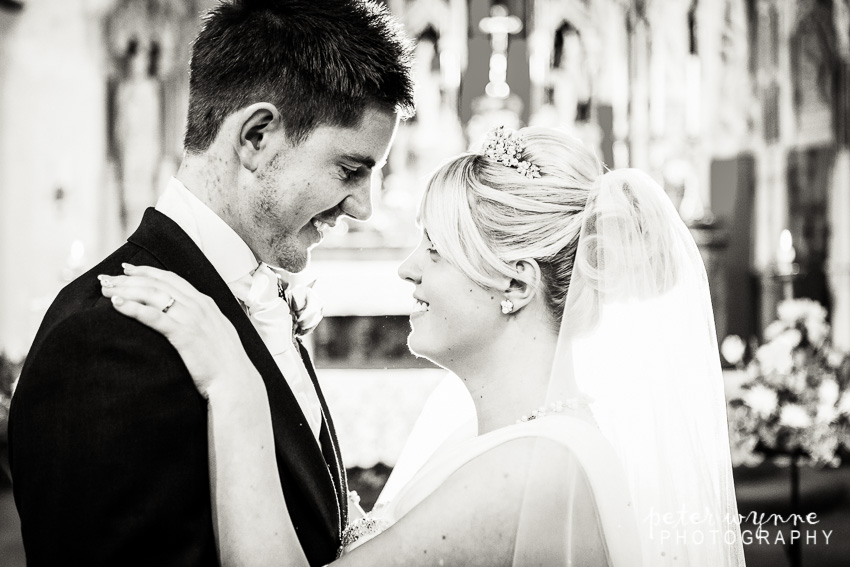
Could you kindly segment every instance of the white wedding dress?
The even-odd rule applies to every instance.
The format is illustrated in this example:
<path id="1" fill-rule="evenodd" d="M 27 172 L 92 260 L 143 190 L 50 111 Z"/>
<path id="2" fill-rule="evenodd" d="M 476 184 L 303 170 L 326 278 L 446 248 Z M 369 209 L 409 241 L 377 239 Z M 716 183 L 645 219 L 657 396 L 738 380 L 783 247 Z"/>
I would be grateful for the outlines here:
<path id="1" fill-rule="evenodd" d="M 544 497 L 527 501 L 522 509 L 523 519 L 521 526 L 536 526 L 533 530 L 521 530 L 517 533 L 513 565 L 575 565 L 620 567 L 633 564 L 636 554 L 640 555 L 638 531 L 625 480 L 617 457 L 586 412 L 568 409 L 563 413 L 552 414 L 530 421 L 506 427 L 439 449 L 398 493 L 392 500 L 373 510 L 365 521 L 374 529 L 347 547 L 346 551 L 350 551 L 394 524 L 444 483 L 452 474 L 471 461 L 504 443 L 523 438 L 541 439 L 555 442 L 568 450 L 576 463 L 570 472 L 557 471 L 557 486 L 547 485 Z"/>

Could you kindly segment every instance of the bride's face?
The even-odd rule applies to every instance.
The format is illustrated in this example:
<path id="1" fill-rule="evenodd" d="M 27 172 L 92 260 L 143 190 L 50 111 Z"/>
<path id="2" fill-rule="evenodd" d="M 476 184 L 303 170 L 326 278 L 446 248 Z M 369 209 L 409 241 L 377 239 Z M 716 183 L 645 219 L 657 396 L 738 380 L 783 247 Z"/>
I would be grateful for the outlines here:
<path id="1" fill-rule="evenodd" d="M 429 238 L 426 229 L 419 245 L 399 268 L 399 276 L 415 285 L 414 296 L 416 303 L 410 318 L 412 330 L 407 341 L 411 351 L 449 369 L 458 368 L 471 355 L 482 351 L 501 328 L 500 296 L 494 291 L 484 289 L 471 280 L 441 255 Z"/>

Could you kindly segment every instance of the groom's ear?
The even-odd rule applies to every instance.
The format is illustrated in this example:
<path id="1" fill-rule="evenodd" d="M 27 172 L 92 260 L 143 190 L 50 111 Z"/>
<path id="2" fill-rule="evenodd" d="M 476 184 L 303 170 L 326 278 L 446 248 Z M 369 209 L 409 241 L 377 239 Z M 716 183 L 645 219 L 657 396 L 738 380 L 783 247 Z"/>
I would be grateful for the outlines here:
<path id="1" fill-rule="evenodd" d="M 262 161 L 262 156 L 268 149 L 271 144 L 271 139 L 276 135 L 282 135 L 282 126 L 280 114 L 276 107 L 270 103 L 263 102 L 253 104 L 239 111 L 238 126 L 234 143 L 234 148 L 243 167 L 254 172 Z"/>
<path id="2" fill-rule="evenodd" d="M 509 288 L 505 291 L 505 296 L 513 303 L 515 312 L 526 306 L 531 302 L 542 283 L 542 273 L 538 264 L 535 259 L 526 259 L 515 262 L 516 275 L 510 282 Z"/>

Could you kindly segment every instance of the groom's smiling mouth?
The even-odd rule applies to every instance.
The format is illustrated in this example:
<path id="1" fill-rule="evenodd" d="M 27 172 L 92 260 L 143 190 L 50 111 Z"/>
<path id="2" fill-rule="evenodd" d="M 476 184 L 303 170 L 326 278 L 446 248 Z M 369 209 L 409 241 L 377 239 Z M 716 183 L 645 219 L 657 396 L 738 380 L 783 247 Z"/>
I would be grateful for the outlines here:
<path id="1" fill-rule="evenodd" d="M 310 222 L 320 234 L 328 228 L 332 228 L 336 225 L 339 215 L 337 210 L 323 212 L 317 215 L 310 220 Z"/>
<path id="2" fill-rule="evenodd" d="M 317 218 L 312 218 L 311 222 L 318 232 L 323 232 L 326 228 L 334 226 L 334 224 L 327 222 L 321 220 Z"/>

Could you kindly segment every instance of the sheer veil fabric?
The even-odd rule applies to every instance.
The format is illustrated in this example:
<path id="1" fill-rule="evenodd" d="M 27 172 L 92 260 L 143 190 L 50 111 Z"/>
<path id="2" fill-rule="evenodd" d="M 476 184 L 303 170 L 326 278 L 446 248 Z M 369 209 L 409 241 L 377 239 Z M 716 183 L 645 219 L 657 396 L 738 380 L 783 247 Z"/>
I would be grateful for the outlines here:
<path id="1" fill-rule="evenodd" d="M 523 438 L 533 440 L 534 448 L 527 469 L 512 561 L 515 567 L 566 565 L 626 567 L 738 567 L 744 564 L 727 433 L 724 393 L 706 273 L 700 254 L 689 232 L 660 185 L 639 170 L 618 170 L 601 175 L 589 193 L 545 405 L 584 399 L 587 404 L 442 447 L 379 509 L 372 514 L 385 527 L 400 519 L 466 463 L 504 443 Z M 359 539 L 349 550 L 369 540 Z"/>
<path id="2" fill-rule="evenodd" d="M 546 403 L 577 397 L 585 398 L 602 438 L 589 459 L 579 459 L 594 490 L 597 521 L 605 536 L 609 565 L 637 565 L 637 556 L 645 566 L 712 567 L 744 566 L 744 560 L 730 460 L 723 385 L 706 272 L 696 244 L 666 194 L 652 178 L 637 169 L 609 171 L 597 180 L 587 202 Z M 563 512 L 570 509 L 569 497 L 560 513 L 541 517 L 541 504 L 553 488 L 545 483 L 545 448 L 541 444 L 531 464 L 517 538 L 514 565 L 565 564 L 582 559 L 570 548 L 585 519 Z M 622 508 L 605 501 L 607 492 L 625 488 L 630 518 L 621 516 Z M 563 557 L 554 557 L 551 542 L 563 542 Z M 540 560 L 541 545 L 550 549 L 548 559 Z"/>

